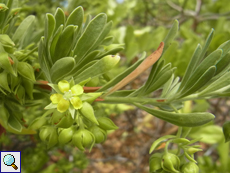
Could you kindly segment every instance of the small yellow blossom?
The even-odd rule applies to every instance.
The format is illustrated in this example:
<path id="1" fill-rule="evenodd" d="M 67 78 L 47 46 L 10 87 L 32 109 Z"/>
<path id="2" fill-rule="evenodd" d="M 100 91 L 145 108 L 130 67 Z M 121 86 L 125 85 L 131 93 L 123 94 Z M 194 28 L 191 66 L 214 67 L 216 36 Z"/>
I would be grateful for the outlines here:
<path id="1" fill-rule="evenodd" d="M 50 100 L 51 100 L 53 104 L 57 104 L 57 110 L 62 113 L 68 110 L 71 103 L 75 109 L 79 109 L 82 108 L 82 102 L 80 98 L 77 96 L 80 96 L 84 91 L 82 86 L 77 84 L 70 88 L 70 85 L 68 81 L 64 80 L 63 80 L 58 83 L 58 86 L 59 90 L 64 94 L 59 94 L 57 93 L 53 94 L 50 96 Z"/>

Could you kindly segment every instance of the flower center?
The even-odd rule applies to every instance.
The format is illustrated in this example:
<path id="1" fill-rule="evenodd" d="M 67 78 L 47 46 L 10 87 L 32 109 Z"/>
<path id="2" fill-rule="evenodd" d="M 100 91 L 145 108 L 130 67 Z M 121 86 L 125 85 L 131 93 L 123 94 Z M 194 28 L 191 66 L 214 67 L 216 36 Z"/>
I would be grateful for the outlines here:
<path id="1" fill-rule="evenodd" d="M 66 92 L 65 92 L 63 96 L 64 99 L 69 100 L 73 97 L 72 91 L 70 90 Z"/>

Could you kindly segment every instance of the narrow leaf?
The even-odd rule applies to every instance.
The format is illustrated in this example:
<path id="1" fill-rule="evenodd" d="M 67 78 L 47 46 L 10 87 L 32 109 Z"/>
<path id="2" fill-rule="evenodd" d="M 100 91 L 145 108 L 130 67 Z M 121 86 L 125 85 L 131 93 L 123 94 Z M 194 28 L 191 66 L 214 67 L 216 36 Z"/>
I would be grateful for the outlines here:
<path id="1" fill-rule="evenodd" d="M 207 123 L 214 119 L 216 117 L 212 114 L 207 112 L 198 113 L 200 112 L 192 113 L 178 113 L 168 112 L 160 110 L 156 110 L 136 103 L 133 103 L 134 105 L 143 110 L 151 114 L 156 117 L 178 126 L 182 126 L 191 127 L 199 126 Z"/>

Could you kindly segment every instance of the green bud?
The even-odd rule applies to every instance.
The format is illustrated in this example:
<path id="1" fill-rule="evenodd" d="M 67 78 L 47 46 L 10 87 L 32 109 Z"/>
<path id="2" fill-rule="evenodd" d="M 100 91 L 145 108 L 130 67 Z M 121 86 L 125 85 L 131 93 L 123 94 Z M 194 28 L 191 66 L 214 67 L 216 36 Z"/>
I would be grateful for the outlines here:
<path id="1" fill-rule="evenodd" d="M 0 34 L 0 43 L 2 43 L 3 47 L 5 46 L 9 46 L 10 47 L 15 46 L 14 42 L 12 41 L 8 35 L 4 34 Z"/>
<path id="2" fill-rule="evenodd" d="M 90 151 L 95 143 L 95 138 L 93 134 L 89 131 L 85 129 L 80 129 L 74 133 L 72 140 L 74 145 L 80 149 L 82 151 L 84 151 L 86 147 L 90 148 Z"/>
<path id="3" fill-rule="evenodd" d="M 226 142 L 230 141 L 230 121 L 226 121 L 223 125 L 223 131 L 225 138 L 225 142 Z"/>
<path id="4" fill-rule="evenodd" d="M 34 119 L 31 124 L 30 123 L 29 129 L 37 130 L 47 123 L 47 118 L 45 117 L 39 117 L 35 119 Z"/>
<path id="5" fill-rule="evenodd" d="M 80 110 L 81 114 L 86 118 L 92 122 L 98 125 L 98 122 L 96 118 L 95 117 L 93 107 L 87 102 L 83 102 L 82 107 Z"/>
<path id="6" fill-rule="evenodd" d="M 101 143 L 105 141 L 107 137 L 107 135 L 106 131 L 97 126 L 92 126 L 90 129 L 89 127 L 89 131 L 91 131 L 95 138 L 95 143 Z"/>
<path id="7" fill-rule="evenodd" d="M 28 95 L 30 99 L 33 99 L 33 94 L 34 82 L 32 82 L 32 81 L 25 78 L 22 78 L 22 84 L 25 89 L 26 94 Z"/>
<path id="8" fill-rule="evenodd" d="M 74 120 L 69 112 L 66 112 L 62 113 L 55 109 L 52 115 L 51 121 L 52 123 L 53 124 L 60 128 L 68 128 L 73 125 Z"/>
<path id="9" fill-rule="evenodd" d="M 24 104 L 25 100 L 25 90 L 23 86 L 22 85 L 18 85 L 17 89 L 15 90 L 17 90 L 16 95 L 16 97 L 21 104 Z"/>
<path id="10" fill-rule="evenodd" d="M 181 172 L 184 173 L 199 173 L 199 168 L 196 163 L 192 162 L 190 162 L 185 164 L 184 164 L 181 169 Z"/>
<path id="11" fill-rule="evenodd" d="M 64 117 L 56 124 L 57 127 L 64 128 L 68 128 L 72 126 L 74 121 L 74 120 L 69 112 L 67 113 L 66 113 Z"/>
<path id="12" fill-rule="evenodd" d="M 74 131 L 73 127 L 69 127 L 71 128 L 63 129 L 59 134 L 58 139 L 59 143 L 63 145 L 69 143 L 72 139 L 72 138 Z"/>
<path id="13" fill-rule="evenodd" d="M 105 130 L 115 130 L 119 128 L 114 124 L 112 120 L 106 117 L 100 117 L 96 120 L 99 122 L 99 127 Z"/>
<path id="14" fill-rule="evenodd" d="M 57 144 L 58 142 L 58 138 L 57 129 L 50 126 L 46 126 L 42 128 L 39 134 L 40 139 L 44 142 L 48 144 L 48 148 L 50 148 Z"/>
<path id="15" fill-rule="evenodd" d="M 150 157 L 149 164 L 149 171 L 150 173 L 154 172 L 159 171 L 162 169 L 161 166 L 161 162 L 162 154 L 160 153 L 156 153 L 154 154 Z"/>
<path id="16" fill-rule="evenodd" d="M 25 78 L 26 78 L 32 81 L 33 82 L 35 82 L 35 79 L 33 67 L 29 64 L 25 62 L 18 62 L 17 71 L 18 69 L 19 74 Z"/>
<path id="17" fill-rule="evenodd" d="M 4 11 L 8 10 L 8 8 L 4 3 L 0 3 L 0 12 L 4 12 Z"/>
<path id="18" fill-rule="evenodd" d="M 54 123 L 55 125 L 58 124 L 65 115 L 65 113 L 62 113 L 55 109 L 52 115 L 51 121 L 53 125 Z"/>
<path id="19" fill-rule="evenodd" d="M 195 153 L 199 151 L 202 151 L 202 149 L 191 147 L 190 146 L 187 150 L 187 153 L 190 154 L 190 155 Z"/>
<path id="20" fill-rule="evenodd" d="M 179 158 L 174 154 L 170 153 L 165 153 L 162 157 L 161 166 L 164 170 L 170 172 L 175 173 L 179 173 L 179 172 L 178 169 L 179 171 L 180 162 Z"/>

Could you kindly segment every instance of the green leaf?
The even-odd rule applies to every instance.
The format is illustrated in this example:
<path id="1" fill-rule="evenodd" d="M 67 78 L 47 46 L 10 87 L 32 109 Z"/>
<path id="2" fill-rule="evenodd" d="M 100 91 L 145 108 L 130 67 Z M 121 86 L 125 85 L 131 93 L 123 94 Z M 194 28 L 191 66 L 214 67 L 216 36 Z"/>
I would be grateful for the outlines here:
<path id="1" fill-rule="evenodd" d="M 71 25 L 77 25 L 80 30 L 83 22 L 84 14 L 83 8 L 81 6 L 77 8 L 73 11 L 72 11 L 67 20 L 66 25 L 66 26 Z"/>
<path id="2" fill-rule="evenodd" d="M 13 37 L 12 38 L 13 42 L 16 44 L 21 40 L 23 40 L 27 33 L 27 29 L 28 29 L 35 19 L 35 16 L 29 15 L 31 16 L 26 17 L 21 23 L 17 29 L 14 33 Z"/>
<path id="3" fill-rule="evenodd" d="M 74 75 L 74 79 L 75 83 L 78 83 L 90 77 L 92 78 L 100 75 L 105 73 L 110 70 L 119 62 L 120 58 L 121 57 L 117 56 L 108 55 L 101 59 L 97 62 L 88 68 L 83 71 L 79 74 L 75 76 Z"/>
<path id="4" fill-rule="evenodd" d="M 163 90 L 161 96 L 161 98 L 164 98 L 170 89 L 174 79 L 174 74 L 172 74 L 170 79 L 164 84 Z"/>
<path id="5" fill-rule="evenodd" d="M 96 91 L 99 92 L 104 91 L 111 87 L 115 85 L 119 82 L 129 74 L 141 64 L 141 61 L 142 63 L 146 55 L 146 53 L 144 52 L 141 57 L 138 61 L 128 68 L 123 72 L 121 73 L 113 79 L 111 80 L 106 84 L 98 90 Z"/>
<path id="6" fill-rule="evenodd" d="M 217 90 L 228 89 L 230 86 L 230 72 L 228 72 L 226 73 L 218 79 L 209 84 L 204 90 L 199 93 L 199 96 L 202 96 L 209 95 L 216 91 L 216 92 L 220 92 Z M 223 92 L 222 90 L 221 92 Z"/>
<path id="7" fill-rule="evenodd" d="M 93 50 L 99 46 L 103 41 L 104 39 L 109 33 L 112 27 L 112 21 L 111 21 L 107 23 L 106 23 L 102 31 L 101 32 L 100 36 L 98 37 L 94 44 L 90 49 L 89 52 L 93 51 Z"/>
<path id="8" fill-rule="evenodd" d="M 211 42 L 214 34 L 214 29 L 212 28 L 205 42 L 205 44 L 199 57 L 199 60 L 202 60 Z M 199 63 L 199 62 L 200 61 L 196 62 Z"/>
<path id="9" fill-rule="evenodd" d="M 56 10 L 55 14 L 54 15 L 56 23 L 55 28 L 53 33 L 54 33 L 58 30 L 61 25 L 63 25 L 64 27 L 65 23 L 65 16 L 64 11 L 60 8 L 58 7 Z"/>
<path id="10" fill-rule="evenodd" d="M 57 104 L 50 103 L 50 104 L 45 107 L 44 109 L 53 109 L 57 108 Z"/>
<path id="11" fill-rule="evenodd" d="M 230 121 L 226 121 L 223 125 L 223 131 L 225 138 L 225 142 L 229 142 L 230 140 Z"/>
<path id="12" fill-rule="evenodd" d="M 146 91 L 153 83 L 156 78 L 156 77 L 160 72 L 161 71 L 164 64 L 164 60 L 160 61 L 162 62 L 157 61 L 152 67 L 151 71 L 147 80 L 142 90 L 142 92 Z"/>
<path id="13" fill-rule="evenodd" d="M 1 114 L 0 119 L 1 123 L 3 126 L 7 126 L 9 117 L 10 116 L 8 111 L 7 110 L 4 106 L 4 104 L 0 104 L 0 110 Z"/>
<path id="14" fill-rule="evenodd" d="M 53 90 L 60 94 L 64 94 L 59 90 L 59 88 L 57 84 L 53 84 L 49 83 L 46 85 L 48 85 L 53 89 L 55 89 Z"/>
<path id="15" fill-rule="evenodd" d="M 190 78 L 189 78 L 187 83 L 186 83 L 182 89 L 181 88 L 180 86 L 181 91 L 180 91 L 181 93 L 187 90 L 197 82 L 197 81 L 205 72 L 207 70 L 212 66 L 214 66 L 220 58 L 222 54 L 222 50 L 219 49 L 213 52 L 203 60 L 193 73 L 192 73 Z"/>
<path id="16" fill-rule="evenodd" d="M 98 50 L 96 50 L 91 52 L 78 64 L 77 65 L 75 68 L 77 70 L 81 67 L 85 65 L 94 60 L 94 58 L 101 52 Z"/>
<path id="17" fill-rule="evenodd" d="M 229 67 L 230 61 L 230 53 L 227 53 L 227 55 L 226 53 L 224 57 L 222 54 L 222 58 L 217 62 L 216 66 L 217 70 L 215 76 L 219 74 L 221 72 L 227 69 L 226 68 L 228 65 Z"/>
<path id="18" fill-rule="evenodd" d="M 12 128 L 14 130 L 18 132 L 21 132 L 22 130 L 22 126 L 20 122 L 19 122 L 17 118 L 16 118 L 12 115 L 11 114 L 8 120 L 8 126 Z"/>
<path id="19" fill-rule="evenodd" d="M 92 122 L 98 125 L 99 125 L 99 124 L 94 114 L 94 111 L 92 106 L 87 102 L 83 102 L 82 108 L 80 110 L 81 114 L 86 118 Z"/>
<path id="20" fill-rule="evenodd" d="M 108 46 L 113 43 L 114 37 L 113 36 L 109 36 L 107 37 L 102 41 L 101 45 Z"/>
<path id="21" fill-rule="evenodd" d="M 67 76 L 72 70 L 74 68 L 75 62 L 74 58 L 70 57 L 66 57 L 62 58 L 56 61 L 50 70 L 51 79 L 53 83 L 57 83 L 60 80 Z"/>
<path id="22" fill-rule="evenodd" d="M 207 123 L 214 119 L 216 117 L 212 114 L 207 112 L 201 113 L 195 112 L 197 113 L 178 113 L 168 112 L 160 110 L 156 110 L 151 108 L 146 107 L 136 103 L 133 103 L 134 105 L 147 112 L 151 114 L 156 117 L 171 123 L 176 125 L 179 126 L 193 127 L 202 125 Z"/>
<path id="23" fill-rule="evenodd" d="M 224 57 L 230 50 L 230 40 L 227 41 L 220 45 L 217 49 L 222 49 L 223 52 L 222 56 Z"/>
<path id="24" fill-rule="evenodd" d="M 164 51 L 162 52 L 165 52 L 171 44 L 171 43 L 174 39 L 175 38 L 178 31 L 179 25 L 179 24 L 178 20 L 175 20 L 166 37 L 163 42 L 164 42 Z"/>
<path id="25" fill-rule="evenodd" d="M 52 37 L 55 27 L 56 23 L 55 19 L 53 15 L 48 13 L 47 15 L 46 13 L 45 26 L 45 44 L 48 49 L 49 45 L 49 42 L 51 37 Z"/>
<path id="26" fill-rule="evenodd" d="M 53 36 L 52 41 L 50 47 L 50 51 L 51 59 L 54 59 L 54 56 L 56 45 L 61 34 L 63 30 L 64 26 L 62 25 L 60 25 L 56 32 Z"/>
<path id="27" fill-rule="evenodd" d="M 49 82 L 50 80 L 51 82 L 50 75 L 50 67 L 51 69 L 50 65 L 51 66 L 48 61 L 45 55 L 44 39 L 44 37 L 42 37 L 39 44 L 38 51 L 38 60 L 42 70 L 47 78 Z"/>
<path id="28" fill-rule="evenodd" d="M 149 149 L 149 154 L 151 154 L 160 143 L 164 141 L 169 139 L 176 138 L 176 136 L 172 135 L 165 135 L 167 136 L 163 136 L 154 141 L 152 145 L 151 146 L 150 151 Z"/>
<path id="29" fill-rule="evenodd" d="M 145 95 L 149 94 L 154 91 L 158 89 L 163 85 L 171 78 L 173 71 L 174 70 L 169 70 L 167 71 L 161 75 L 157 78 L 156 79 L 153 83 L 146 91 L 144 94 Z M 161 74 L 160 72 L 159 74 Z"/>
<path id="30" fill-rule="evenodd" d="M 15 73 L 11 64 L 8 58 L 8 54 L 4 52 L 1 52 L 0 55 L 0 67 L 1 67 L 13 75 L 16 76 L 16 73 Z"/>
<path id="31" fill-rule="evenodd" d="M 18 62 L 18 73 L 27 79 L 31 80 L 31 81 L 35 82 L 35 79 L 33 67 L 29 64 L 25 62 Z"/>
<path id="32" fill-rule="evenodd" d="M 215 66 L 211 66 L 200 78 L 196 81 L 194 85 L 193 85 L 189 88 L 186 90 L 183 91 L 185 92 L 181 92 L 179 97 L 183 97 L 194 93 L 202 87 L 209 81 L 211 80 L 211 79 L 214 75 L 216 71 L 216 67 Z"/>
<path id="33" fill-rule="evenodd" d="M 70 25 L 66 27 L 60 36 L 56 45 L 55 50 L 54 56 L 52 57 L 53 63 L 57 61 L 59 59 L 63 57 L 69 56 L 68 55 L 71 49 L 71 47 L 73 40 L 75 28 L 75 26 L 71 25 Z"/>
<path id="34" fill-rule="evenodd" d="M 82 59 L 97 42 L 101 35 L 105 26 L 107 20 L 107 16 L 104 14 L 99 14 L 92 20 L 90 22 L 82 35 L 79 39 L 74 50 L 74 55 L 77 55 L 77 62 L 81 61 Z"/>
<path id="35" fill-rule="evenodd" d="M 117 46 L 117 47 L 109 49 L 109 50 L 103 53 L 98 55 L 95 59 L 100 59 L 105 56 L 110 55 L 114 55 L 123 50 L 125 48 L 122 46 Z"/>
<path id="36" fill-rule="evenodd" d="M 197 64 L 199 60 L 200 55 L 202 51 L 201 45 L 199 43 L 195 50 L 191 59 L 185 73 L 183 78 L 182 79 L 181 83 L 180 88 L 183 88 L 184 86 L 188 81 L 191 76 L 191 75 L 197 66 Z"/>

